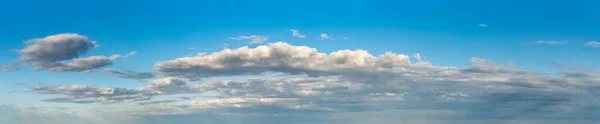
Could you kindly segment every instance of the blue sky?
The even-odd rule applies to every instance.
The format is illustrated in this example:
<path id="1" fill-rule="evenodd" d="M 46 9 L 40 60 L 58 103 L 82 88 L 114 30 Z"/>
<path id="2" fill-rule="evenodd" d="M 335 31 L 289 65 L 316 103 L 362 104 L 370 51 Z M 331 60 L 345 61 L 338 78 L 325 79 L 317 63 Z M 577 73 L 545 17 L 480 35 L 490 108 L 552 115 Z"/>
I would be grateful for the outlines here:
<path id="1" fill-rule="evenodd" d="M 92 84 L 98 87 L 110 87 L 133 88 L 144 87 L 149 83 L 119 77 L 100 70 L 109 68 L 121 71 L 147 72 L 158 74 L 152 80 L 162 78 L 177 78 L 186 82 L 207 83 L 207 78 L 218 80 L 227 80 L 238 75 L 242 80 L 251 74 L 241 67 L 229 69 L 240 71 L 230 73 L 225 70 L 210 70 L 220 73 L 215 76 L 204 76 L 203 70 L 192 70 L 203 73 L 192 76 L 205 79 L 201 81 L 190 80 L 189 73 L 165 72 L 157 63 L 193 56 L 201 52 L 211 53 L 220 51 L 226 46 L 233 49 L 245 46 L 252 48 L 262 45 L 268 45 L 282 41 L 293 46 L 305 46 L 317 49 L 319 53 L 329 53 L 347 49 L 351 50 L 362 49 L 377 57 L 387 51 L 409 56 L 411 64 L 417 64 L 417 59 L 412 55 L 418 53 L 433 66 L 458 68 L 458 70 L 481 66 L 470 61 L 474 57 L 501 63 L 501 67 L 488 67 L 493 65 L 483 64 L 487 68 L 500 70 L 508 68 L 516 70 L 531 70 L 542 73 L 542 80 L 560 78 L 566 74 L 559 71 L 569 68 L 586 69 L 593 71 L 600 65 L 597 55 L 600 51 L 600 46 L 586 45 L 586 43 L 600 40 L 600 12 L 597 8 L 600 2 L 591 0 L 565 1 L 532 0 L 526 1 L 513 0 L 495 1 L 469 0 L 450 1 L 438 0 L 404 1 L 380 0 L 328 0 L 281 1 L 273 0 L 258 1 L 242 0 L 201 1 L 178 0 L 174 1 L 143 0 L 119 1 L 108 0 L 92 1 L 60 0 L 56 1 L 23 0 L 4 2 L 0 7 L 0 43 L 0 65 L 23 64 L 21 69 L 9 72 L 0 72 L 0 78 L 4 82 L 21 82 L 31 86 L 35 85 L 60 86 L 67 86 L 79 84 Z M 136 51 L 135 55 L 112 60 L 112 64 L 88 70 L 92 72 L 71 71 L 55 72 L 46 67 L 35 71 L 36 66 L 19 59 L 23 55 L 15 51 L 27 48 L 25 41 L 64 33 L 73 33 L 84 36 L 97 43 L 99 47 L 88 51 L 79 57 L 121 55 Z M 34 106 L 44 106 L 48 105 L 69 106 L 74 103 L 57 103 L 40 101 L 53 95 L 41 95 L 35 92 L 14 94 L 0 94 L 0 99 L 16 99 L 9 101 L 2 101 L 0 104 L 20 104 Z M 231 38 L 232 37 L 257 35 L 269 38 L 263 43 L 256 44 L 246 40 L 235 40 Z M 21 91 L 31 91 L 29 87 L 4 83 L 0 88 L 2 92 Z M 101 104 L 83 105 L 77 104 L 78 108 L 127 105 L 105 105 Z M 600 81 L 594 78 L 581 81 L 593 87 Z M 291 29 L 297 30 L 307 38 L 292 37 Z M 508 71 L 508 77 L 524 76 L 518 71 Z M 248 69 L 278 71 L 271 68 L 248 67 Z M 328 34 L 332 39 L 319 39 L 321 34 Z M 67 63 L 76 58 L 71 58 L 58 63 Z M 345 75 L 338 71 L 330 75 Z M 282 73 L 291 73 L 296 71 L 282 71 Z M 206 58 L 196 58 L 204 62 Z M 594 95 L 585 91 L 584 95 Z M 297 76 L 292 73 L 286 76 Z M 169 96 L 164 99 L 175 98 Z"/>

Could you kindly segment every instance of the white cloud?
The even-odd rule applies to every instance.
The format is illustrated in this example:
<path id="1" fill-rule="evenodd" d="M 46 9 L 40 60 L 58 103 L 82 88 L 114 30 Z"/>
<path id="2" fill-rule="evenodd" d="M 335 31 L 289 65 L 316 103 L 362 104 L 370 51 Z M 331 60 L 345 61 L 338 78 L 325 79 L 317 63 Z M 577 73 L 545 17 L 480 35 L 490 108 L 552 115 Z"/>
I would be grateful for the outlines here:
<path id="1" fill-rule="evenodd" d="M 268 37 L 266 36 L 250 35 L 251 36 L 241 35 L 237 37 L 231 37 L 228 39 L 235 40 L 250 40 L 250 43 L 253 44 L 259 44 L 264 42 L 268 40 Z"/>
<path id="2" fill-rule="evenodd" d="M 121 58 L 127 58 L 136 54 L 138 52 L 136 51 L 131 51 L 133 52 L 129 52 L 129 53 L 124 55 L 116 54 L 109 56 L 110 61 L 111 60 L 115 60 Z"/>
<path id="3" fill-rule="evenodd" d="M 537 44 L 544 44 L 555 45 L 566 44 L 566 41 L 561 41 L 563 42 L 557 41 L 549 41 L 543 40 L 539 40 L 532 43 Z"/>
<path id="4" fill-rule="evenodd" d="M 319 39 L 323 40 L 332 39 L 332 38 L 325 33 L 323 33 L 321 34 Z"/>
<path id="5" fill-rule="evenodd" d="M 299 30 L 294 29 L 290 29 L 291 33 L 292 31 L 292 36 L 300 38 L 306 38 L 306 36 L 300 33 Z"/>
<path id="6" fill-rule="evenodd" d="M 333 71 L 340 71 L 350 69 L 368 70 L 370 69 L 387 68 L 411 63 L 409 57 L 405 55 L 388 52 L 377 57 L 370 54 L 364 50 L 342 50 L 330 53 L 319 53 L 316 49 L 303 46 L 295 46 L 282 42 L 266 45 L 253 48 L 243 47 L 233 50 L 227 49 L 207 55 L 200 55 L 192 57 L 188 57 L 180 58 L 155 64 L 156 69 L 161 73 L 165 75 L 183 76 L 190 77 L 198 77 L 239 74 L 242 73 L 259 73 L 267 71 L 280 71 L 290 73 L 303 73 Z"/>
<path id="7" fill-rule="evenodd" d="M 585 45 L 587 46 L 600 48 L 600 42 L 594 41 L 588 41 L 590 42 L 586 42 Z"/>
<path id="8" fill-rule="evenodd" d="M 484 28 L 489 26 L 486 24 L 478 24 L 477 26 L 481 27 L 485 27 Z"/>

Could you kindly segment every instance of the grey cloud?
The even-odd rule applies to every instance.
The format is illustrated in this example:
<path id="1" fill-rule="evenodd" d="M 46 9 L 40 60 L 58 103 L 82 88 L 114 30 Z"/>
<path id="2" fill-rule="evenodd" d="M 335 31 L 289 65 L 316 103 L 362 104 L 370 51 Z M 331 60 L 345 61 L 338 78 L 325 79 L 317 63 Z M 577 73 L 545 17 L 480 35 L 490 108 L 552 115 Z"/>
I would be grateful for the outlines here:
<path id="1" fill-rule="evenodd" d="M 466 72 L 479 73 L 504 73 L 523 74 L 541 74 L 541 73 L 531 70 L 518 69 L 518 68 L 511 67 L 500 65 L 492 61 L 479 58 L 471 58 L 470 62 L 471 62 L 473 66 L 462 69 L 462 71 Z"/>
<path id="2" fill-rule="evenodd" d="M 105 69 L 104 71 L 117 76 L 121 78 L 132 79 L 138 80 L 139 81 L 146 82 L 146 79 L 148 79 L 156 77 L 157 76 L 153 73 L 148 72 L 144 72 L 126 71 L 119 71 L 115 69 Z"/>
<path id="3" fill-rule="evenodd" d="M 56 66 L 54 66 L 47 69 L 50 71 L 64 72 L 67 71 L 89 71 L 98 68 L 104 67 L 112 64 L 113 62 L 112 60 L 105 56 L 89 56 L 91 57 L 73 59 L 71 63 L 56 63 Z"/>
<path id="4" fill-rule="evenodd" d="M 23 49 L 17 51 L 21 54 L 21 61 L 29 62 L 37 66 L 43 67 L 59 61 L 72 59 L 78 57 L 82 54 L 84 54 L 91 49 L 99 46 L 95 42 L 88 39 L 87 37 L 76 34 L 56 34 L 58 35 L 53 35 L 42 38 L 38 38 L 27 41 L 27 46 Z"/>
<path id="5" fill-rule="evenodd" d="M 154 96 L 180 93 L 190 93 L 199 92 L 199 90 L 191 90 L 189 85 L 185 82 L 181 80 L 174 78 L 164 78 L 151 81 L 146 87 L 136 88 L 98 88 L 93 85 L 82 85 L 60 86 L 36 86 L 32 87 L 33 91 L 43 94 L 60 94 L 68 96 L 68 98 L 54 98 L 42 100 L 48 102 L 65 102 L 85 104 L 90 103 L 97 103 L 110 104 L 126 102 L 132 102 L 152 100 L 150 99 Z"/>
<path id="6" fill-rule="evenodd" d="M 20 66 L 19 65 L 16 65 L 12 66 L 2 66 L 2 70 L 6 72 L 15 71 L 20 69 Z"/>
<path id="7" fill-rule="evenodd" d="M 37 86 L 33 87 L 34 91 L 45 94 L 60 94 L 69 96 L 71 98 L 54 98 L 43 100 L 50 102 L 59 102 L 82 103 L 103 103 L 107 104 L 114 103 L 127 102 L 138 101 L 149 100 L 154 93 L 149 90 L 139 89 L 117 88 L 96 88 L 92 85 L 73 85 L 71 86 Z"/>
<path id="8" fill-rule="evenodd" d="M 177 102 L 177 100 L 160 100 L 158 101 L 143 102 L 138 103 L 138 105 L 146 105 L 159 104 L 163 104 Z"/>
<path id="9" fill-rule="evenodd" d="M 105 56 L 92 56 L 80 58 L 83 55 L 92 49 L 99 47 L 99 46 L 96 42 L 91 40 L 87 37 L 82 35 L 69 33 L 63 33 L 48 36 L 43 38 L 37 38 L 26 41 L 26 45 L 25 48 L 17 50 L 20 55 L 20 61 L 33 66 L 37 69 L 52 71 L 63 72 L 71 71 L 86 72 L 92 71 L 112 64 L 115 59 L 124 57 L 128 57 L 136 53 L 132 52 L 126 55 L 113 55 L 109 57 Z"/>

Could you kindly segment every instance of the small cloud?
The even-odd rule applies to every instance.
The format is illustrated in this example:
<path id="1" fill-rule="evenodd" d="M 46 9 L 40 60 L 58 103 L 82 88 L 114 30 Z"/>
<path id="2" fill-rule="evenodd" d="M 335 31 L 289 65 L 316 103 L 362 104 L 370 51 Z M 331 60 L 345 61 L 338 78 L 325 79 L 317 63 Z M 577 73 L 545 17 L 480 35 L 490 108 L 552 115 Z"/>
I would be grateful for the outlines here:
<path id="1" fill-rule="evenodd" d="M 539 40 L 532 43 L 537 44 L 542 44 L 557 45 L 564 44 L 567 42 L 565 41 L 561 41 L 563 42 L 557 41 L 551 41 Z"/>
<path id="2" fill-rule="evenodd" d="M 596 41 L 589 41 L 585 43 L 586 46 L 595 47 L 596 48 L 600 48 L 600 42 Z"/>
<path id="3" fill-rule="evenodd" d="M 20 65 L 16 65 L 12 66 L 2 66 L 2 70 L 5 72 L 9 72 L 19 70 L 20 69 Z"/>
<path id="4" fill-rule="evenodd" d="M 259 44 L 264 42 L 269 39 L 268 38 L 267 36 L 250 35 L 250 36 L 241 35 L 237 37 L 231 37 L 228 39 L 235 40 L 250 40 L 250 43 L 253 44 Z"/>
<path id="5" fill-rule="evenodd" d="M 115 60 L 119 58 L 127 58 L 136 54 L 137 52 L 138 51 L 133 51 L 129 53 L 124 55 L 116 54 L 109 56 L 110 61 L 111 60 Z"/>
<path id="6" fill-rule="evenodd" d="M 321 34 L 319 39 L 323 40 L 332 39 L 334 38 L 332 38 L 328 35 L 325 33 L 323 33 Z"/>
<path id="7" fill-rule="evenodd" d="M 190 47 L 190 48 L 187 49 L 189 50 L 196 50 L 198 48 L 194 47 Z"/>
<path id="8" fill-rule="evenodd" d="M 125 57 L 129 57 L 137 53 L 137 51 L 133 51 L 125 55 Z"/>
<path id="9" fill-rule="evenodd" d="M 477 26 L 481 27 L 485 27 L 484 28 L 489 26 L 486 24 L 478 24 Z"/>
<path id="10" fill-rule="evenodd" d="M 299 30 L 293 29 L 289 30 L 292 32 L 292 36 L 300 38 L 306 38 L 306 36 L 300 33 Z"/>

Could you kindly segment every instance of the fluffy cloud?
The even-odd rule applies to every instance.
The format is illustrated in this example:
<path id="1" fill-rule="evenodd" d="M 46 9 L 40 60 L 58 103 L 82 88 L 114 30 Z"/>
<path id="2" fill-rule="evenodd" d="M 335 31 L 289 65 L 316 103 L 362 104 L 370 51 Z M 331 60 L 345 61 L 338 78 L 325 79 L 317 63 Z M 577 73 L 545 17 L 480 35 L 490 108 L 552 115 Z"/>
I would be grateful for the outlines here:
<path id="1" fill-rule="evenodd" d="M 294 29 L 290 29 L 291 33 L 292 31 L 292 36 L 300 38 L 306 38 L 306 36 L 300 33 L 299 30 Z"/>
<path id="2" fill-rule="evenodd" d="M 241 35 L 237 37 L 231 37 L 228 39 L 235 40 L 250 40 L 250 43 L 253 44 L 259 44 L 265 42 L 267 39 L 268 41 L 268 37 L 264 36 L 252 35 L 249 36 Z"/>
<path id="3" fill-rule="evenodd" d="M 77 34 L 64 33 L 60 34 L 52 35 L 42 38 L 31 39 L 26 42 L 26 47 L 17 51 L 20 55 L 20 61 L 34 66 L 38 69 L 63 72 L 64 71 L 90 71 L 107 66 L 112 64 L 113 60 L 124 57 L 120 55 L 114 55 L 109 57 L 103 56 L 91 56 L 83 58 L 79 58 L 90 50 L 98 47 L 95 41 L 88 39 L 88 37 Z M 126 57 L 133 55 L 135 51 L 126 55 L 125 56 Z"/>
<path id="4" fill-rule="evenodd" d="M 585 43 L 586 46 L 595 47 L 600 47 L 600 42 L 594 41 L 590 41 Z"/>
<path id="5" fill-rule="evenodd" d="M 481 27 L 485 27 L 484 28 L 489 26 L 486 24 L 478 24 L 477 26 Z"/>
<path id="6" fill-rule="evenodd" d="M 259 46 L 255 48 L 242 47 L 234 50 L 228 49 L 207 55 L 200 55 L 192 57 L 176 58 L 178 59 L 158 63 L 154 66 L 159 73 L 169 76 L 198 77 L 221 76 L 226 75 L 249 74 L 256 74 L 269 71 L 292 73 L 332 72 L 336 71 L 355 70 L 374 70 L 409 64 L 410 62 L 409 57 L 405 55 L 388 52 L 378 57 L 373 56 L 364 50 L 342 50 L 328 54 L 324 53 L 319 53 L 316 49 L 303 46 L 293 46 L 283 42 L 279 42 L 263 46 Z"/>

